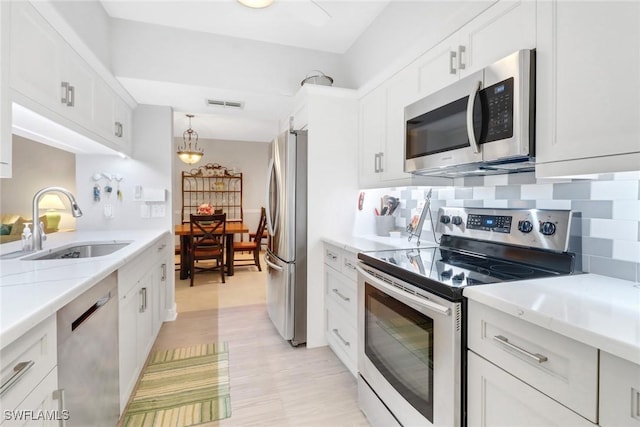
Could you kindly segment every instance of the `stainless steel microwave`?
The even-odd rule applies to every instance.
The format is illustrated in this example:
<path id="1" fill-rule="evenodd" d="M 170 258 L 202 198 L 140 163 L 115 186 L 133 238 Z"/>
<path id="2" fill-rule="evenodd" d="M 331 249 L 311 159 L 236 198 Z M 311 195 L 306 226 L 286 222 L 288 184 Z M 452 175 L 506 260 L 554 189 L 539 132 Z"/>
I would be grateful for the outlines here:
<path id="1" fill-rule="evenodd" d="M 491 174 L 533 170 L 535 151 L 535 50 L 520 50 L 499 61 L 456 82 L 412 104 L 405 107 L 405 172 L 426 175 L 450 176 Z"/>

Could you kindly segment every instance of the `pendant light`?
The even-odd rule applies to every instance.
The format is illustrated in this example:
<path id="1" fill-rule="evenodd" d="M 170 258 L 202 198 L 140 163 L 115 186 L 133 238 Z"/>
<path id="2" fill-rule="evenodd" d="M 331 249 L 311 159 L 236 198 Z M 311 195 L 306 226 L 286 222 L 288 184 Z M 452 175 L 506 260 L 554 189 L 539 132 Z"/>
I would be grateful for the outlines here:
<path id="1" fill-rule="evenodd" d="M 178 156 L 181 161 L 187 164 L 194 164 L 201 160 L 204 153 L 203 149 L 198 147 L 198 133 L 191 128 L 191 119 L 195 116 L 191 114 L 186 115 L 189 119 L 189 127 L 183 134 L 183 144 L 177 151 Z M 195 139 L 192 146 L 192 140 Z"/>

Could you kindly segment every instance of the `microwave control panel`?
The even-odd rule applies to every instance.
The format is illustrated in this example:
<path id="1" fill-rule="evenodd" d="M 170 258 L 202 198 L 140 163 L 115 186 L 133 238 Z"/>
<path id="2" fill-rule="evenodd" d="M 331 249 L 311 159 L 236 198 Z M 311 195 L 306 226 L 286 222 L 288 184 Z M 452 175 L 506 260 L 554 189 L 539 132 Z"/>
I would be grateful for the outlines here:
<path id="1" fill-rule="evenodd" d="M 510 138 L 513 136 L 514 114 L 514 78 L 510 78 L 486 88 L 481 91 L 488 119 L 486 125 L 486 136 L 483 142 L 488 142 Z"/>

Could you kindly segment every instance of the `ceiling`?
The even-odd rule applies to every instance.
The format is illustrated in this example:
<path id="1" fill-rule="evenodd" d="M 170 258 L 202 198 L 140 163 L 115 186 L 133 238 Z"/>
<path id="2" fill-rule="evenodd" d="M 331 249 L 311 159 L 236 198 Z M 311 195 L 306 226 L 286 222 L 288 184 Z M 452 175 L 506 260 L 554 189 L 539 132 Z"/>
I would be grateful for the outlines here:
<path id="1" fill-rule="evenodd" d="M 390 0 L 275 0 L 270 7 L 263 9 L 251 9 L 240 4 L 235 0 L 216 0 L 210 1 L 172 0 L 156 1 L 136 0 L 132 1 L 102 0 L 102 4 L 109 17 L 175 29 L 194 31 L 204 34 L 212 34 L 259 42 L 325 52 L 338 55 L 344 54 L 388 4 Z M 290 113 L 294 91 L 267 95 L 263 92 L 227 87 L 223 78 L 214 85 L 191 84 L 188 76 L 182 81 L 156 81 L 142 77 L 116 76 L 139 104 L 170 105 L 174 110 L 174 136 L 181 136 L 188 124 L 185 114 L 192 113 L 196 115 L 193 121 L 193 129 L 199 133 L 201 138 L 252 141 L 270 141 L 277 134 L 280 120 Z M 243 109 L 206 107 L 204 98 L 244 101 Z M 298 87 L 303 76 L 294 82 Z"/>

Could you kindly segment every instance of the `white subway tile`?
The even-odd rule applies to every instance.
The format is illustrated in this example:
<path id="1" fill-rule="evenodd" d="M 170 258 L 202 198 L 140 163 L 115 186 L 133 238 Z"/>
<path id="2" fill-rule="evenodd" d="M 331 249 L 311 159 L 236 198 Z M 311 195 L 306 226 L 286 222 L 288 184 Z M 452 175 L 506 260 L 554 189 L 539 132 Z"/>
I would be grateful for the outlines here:
<path id="1" fill-rule="evenodd" d="M 506 174 L 503 174 L 499 175 L 488 175 L 484 177 L 484 185 L 487 187 L 492 187 L 498 185 L 508 185 L 508 175 Z"/>
<path id="2" fill-rule="evenodd" d="M 490 199 L 484 201 L 484 207 L 489 208 L 501 209 L 510 207 L 509 206 L 509 201 L 507 200 L 494 200 Z"/>
<path id="3" fill-rule="evenodd" d="M 636 242 L 620 240 L 614 240 L 613 245 L 613 258 L 615 259 L 640 263 L 640 242 Z"/>
<path id="4" fill-rule="evenodd" d="M 553 199 L 553 184 L 530 184 L 526 185 L 521 185 L 521 200 L 539 200 L 544 199 L 548 200 Z"/>
<path id="5" fill-rule="evenodd" d="M 476 199 L 491 200 L 495 199 L 495 187 L 474 187 L 473 190 L 473 199 Z"/>
<path id="6" fill-rule="evenodd" d="M 594 218 L 590 220 L 590 227 L 589 236 L 616 240 L 631 241 L 637 241 L 638 231 L 638 221 L 616 220 Z"/>
<path id="7" fill-rule="evenodd" d="M 596 181 L 591 184 L 591 200 L 638 200 L 638 181 Z"/>
<path id="8" fill-rule="evenodd" d="M 536 200 L 536 209 L 546 209 L 567 210 L 571 209 L 571 200 Z"/>
<path id="9" fill-rule="evenodd" d="M 640 221 L 640 201 L 636 200 L 617 200 L 613 202 L 613 219 L 620 220 L 633 220 Z"/>

